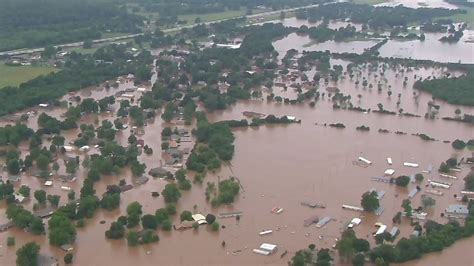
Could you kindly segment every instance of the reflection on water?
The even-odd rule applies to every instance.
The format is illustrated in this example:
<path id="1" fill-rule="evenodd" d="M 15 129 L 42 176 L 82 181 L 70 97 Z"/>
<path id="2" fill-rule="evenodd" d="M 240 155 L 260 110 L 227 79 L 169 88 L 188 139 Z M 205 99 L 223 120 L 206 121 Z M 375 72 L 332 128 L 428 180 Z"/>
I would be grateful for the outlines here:
<path id="1" fill-rule="evenodd" d="M 391 40 L 389 41 L 379 49 L 380 56 L 385 57 L 411 58 L 425 60 L 431 60 L 439 62 L 445 62 L 458 63 L 458 62 L 470 64 L 474 63 L 474 43 L 470 41 L 474 35 L 474 31 L 466 30 L 465 29 L 463 38 L 458 43 L 444 43 L 439 41 L 440 38 L 446 35 L 445 33 L 425 33 L 426 38 L 425 41 L 420 41 L 416 40 L 412 41 L 401 41 Z"/>
<path id="2" fill-rule="evenodd" d="M 283 58 L 289 49 L 295 49 L 300 52 L 305 51 L 324 51 L 329 50 L 335 53 L 355 53 L 359 54 L 363 53 L 365 49 L 370 48 L 377 43 L 374 41 L 358 41 L 338 42 L 332 41 L 332 40 L 320 43 L 315 43 L 306 35 L 300 35 L 293 33 L 282 39 L 278 40 L 273 43 L 275 49 L 279 54 L 279 59 Z"/>

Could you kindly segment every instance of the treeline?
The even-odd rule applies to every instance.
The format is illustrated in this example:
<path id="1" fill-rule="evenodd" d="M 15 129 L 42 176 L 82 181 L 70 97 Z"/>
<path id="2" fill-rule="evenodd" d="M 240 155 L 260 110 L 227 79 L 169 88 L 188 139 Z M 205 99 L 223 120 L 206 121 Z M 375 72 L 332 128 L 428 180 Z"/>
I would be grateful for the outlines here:
<path id="1" fill-rule="evenodd" d="M 449 221 L 447 224 L 439 224 L 433 221 L 429 220 L 423 225 L 425 234 L 419 237 L 403 238 L 395 245 L 387 244 L 380 245 L 372 249 L 369 256 L 372 261 L 381 260 L 386 264 L 391 263 L 400 263 L 420 258 L 426 253 L 440 251 L 450 246 L 458 240 L 464 238 L 469 237 L 474 235 L 474 201 L 470 201 L 469 206 L 469 215 L 466 219 L 464 225 L 461 225 L 458 221 L 454 220 Z"/>
<path id="2" fill-rule="evenodd" d="M 459 104 L 463 105 L 474 106 L 474 91 L 473 87 L 474 81 L 474 69 L 471 69 L 467 74 L 459 77 L 449 78 L 444 78 L 434 79 L 419 81 L 415 82 L 414 88 L 421 90 L 426 91 L 430 93 L 435 97 L 441 99 L 453 104 Z"/>
<path id="3" fill-rule="evenodd" d="M 127 13 L 126 9 L 120 8 L 116 1 L 112 0 L 102 0 L 98 1 L 90 0 L 79 1 L 71 0 L 46 0 L 42 1 L 30 0 L 2 0 L 0 4 L 0 41 L 0 51 L 21 48 L 35 47 L 66 42 L 82 41 L 88 39 L 100 38 L 102 32 L 140 32 L 139 28 L 143 23 L 143 18 L 139 16 Z"/>
<path id="4" fill-rule="evenodd" d="M 464 10 L 452 10 L 437 8 L 420 8 L 414 9 L 398 6 L 394 8 L 388 7 L 376 7 L 368 5 L 360 5 L 349 3 L 335 3 L 337 4 L 322 5 L 316 8 L 305 10 L 301 10 L 296 13 L 296 17 L 300 19 L 307 19 L 310 21 L 315 22 L 323 19 L 328 20 L 332 20 L 345 19 L 349 18 L 351 22 L 363 24 L 365 28 L 370 28 L 374 30 L 379 30 L 396 27 L 406 27 L 409 23 L 418 22 L 426 22 L 438 17 L 444 17 L 467 12 Z"/>
<path id="5" fill-rule="evenodd" d="M 93 55 L 81 55 L 73 52 L 68 58 L 64 70 L 44 76 L 39 77 L 22 84 L 18 87 L 6 87 L 0 90 L 0 116 L 17 111 L 27 107 L 31 107 L 42 103 L 49 102 L 56 98 L 60 97 L 71 91 L 75 91 L 88 86 L 94 85 L 127 73 L 136 73 L 144 64 L 148 64 L 153 61 L 149 52 L 144 52 L 135 58 L 130 54 L 126 53 L 126 46 L 112 45 L 101 48 Z M 97 60 L 111 60 L 107 63 L 97 63 Z M 127 63 L 126 60 L 133 60 Z"/>

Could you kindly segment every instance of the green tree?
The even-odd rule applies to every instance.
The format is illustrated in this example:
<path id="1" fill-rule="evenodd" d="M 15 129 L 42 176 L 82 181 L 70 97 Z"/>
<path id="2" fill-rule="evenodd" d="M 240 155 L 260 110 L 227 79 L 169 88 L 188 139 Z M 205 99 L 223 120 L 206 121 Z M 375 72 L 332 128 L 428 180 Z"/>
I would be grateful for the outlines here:
<path id="1" fill-rule="evenodd" d="M 405 187 L 409 184 L 410 180 L 410 177 L 402 175 L 402 176 L 397 177 L 395 181 L 395 182 L 397 186 Z"/>
<path id="2" fill-rule="evenodd" d="M 417 173 L 415 176 L 415 180 L 418 182 L 422 182 L 424 180 L 424 176 L 420 173 Z"/>
<path id="3" fill-rule="evenodd" d="M 19 192 L 22 196 L 27 197 L 31 196 L 30 195 L 30 187 L 29 187 L 26 185 L 22 185 L 19 190 Z"/>
<path id="4" fill-rule="evenodd" d="M 71 264 L 73 260 L 73 254 L 71 253 L 67 253 L 64 257 L 63 259 L 65 264 Z"/>
<path id="5" fill-rule="evenodd" d="M 181 194 L 176 184 L 172 183 L 168 184 L 166 184 L 164 189 L 161 193 L 166 203 L 170 203 L 177 202 L 181 196 Z"/>
<path id="6" fill-rule="evenodd" d="M 17 250 L 16 255 L 17 255 L 16 264 L 18 266 L 33 266 L 38 265 L 38 258 L 39 254 L 40 246 L 34 242 L 29 242 Z"/>
<path id="7" fill-rule="evenodd" d="M 68 218 L 64 214 L 56 212 L 48 221 L 49 233 L 49 240 L 50 244 L 55 246 L 59 246 L 72 243 L 75 239 L 76 235 L 76 230 L 74 226 Z"/>
<path id="8" fill-rule="evenodd" d="M 421 197 L 421 199 L 422 205 L 424 209 L 430 208 L 436 205 L 436 200 L 431 197 L 424 194 Z"/>
<path id="9" fill-rule="evenodd" d="M 373 212 L 374 211 L 379 208 L 380 205 L 377 193 L 374 191 L 370 192 L 367 192 L 362 195 L 361 204 L 361 205 L 365 211 Z"/>
<path id="10" fill-rule="evenodd" d="M 66 163 L 66 173 L 70 174 L 72 175 L 76 173 L 78 166 L 77 161 L 75 160 L 68 160 Z"/>
<path id="11" fill-rule="evenodd" d="M 12 159 L 14 160 L 9 160 L 7 163 L 7 168 L 9 173 L 13 175 L 18 175 L 20 172 L 20 165 L 18 160 L 16 159 Z"/>
<path id="12" fill-rule="evenodd" d="M 406 217 L 412 217 L 412 210 L 411 201 L 408 199 L 404 199 L 402 203 L 402 208 L 403 206 Z"/>
<path id="13" fill-rule="evenodd" d="M 56 208 L 58 207 L 60 200 L 60 196 L 58 195 L 49 195 L 48 194 L 47 199 L 52 206 Z"/>
<path id="14" fill-rule="evenodd" d="M 180 220 L 183 221 L 193 221 L 192 214 L 190 211 L 184 210 L 180 215 Z"/>
<path id="15" fill-rule="evenodd" d="M 170 231 L 172 227 L 172 224 L 170 220 L 164 220 L 161 225 L 161 228 L 165 231 Z"/>
<path id="16" fill-rule="evenodd" d="M 472 173 L 468 174 L 464 179 L 465 183 L 464 185 L 464 188 L 469 191 L 474 191 L 474 173 Z"/>
<path id="17" fill-rule="evenodd" d="M 219 231 L 220 227 L 219 223 L 217 222 L 215 222 L 211 224 L 211 230 L 215 232 L 218 231 Z"/>
<path id="18" fill-rule="evenodd" d="M 36 164 L 39 169 L 43 171 L 47 171 L 50 161 L 50 157 L 49 159 L 46 155 L 40 154 L 36 159 Z"/>
<path id="19" fill-rule="evenodd" d="M 140 238 L 138 233 L 134 231 L 129 231 L 127 235 L 127 242 L 129 246 L 135 246 L 139 244 L 139 240 Z"/>
<path id="20" fill-rule="evenodd" d="M 454 149 L 461 150 L 465 148 L 466 147 L 466 143 L 463 141 L 459 139 L 457 139 L 452 142 L 452 146 Z"/>
<path id="21" fill-rule="evenodd" d="M 156 229 L 158 225 L 156 216 L 149 214 L 145 214 L 147 215 L 143 215 L 141 219 L 143 229 Z"/>
<path id="22" fill-rule="evenodd" d="M 109 231 L 108 229 L 105 233 L 106 238 L 111 239 L 120 239 L 124 237 L 125 233 L 125 230 L 124 225 L 118 222 L 112 222 Z"/>
<path id="23" fill-rule="evenodd" d="M 7 246 L 9 247 L 14 246 L 16 241 L 15 242 L 15 237 L 10 236 L 8 237 L 7 238 Z"/>
<path id="24" fill-rule="evenodd" d="M 209 224 L 211 224 L 215 222 L 216 220 L 216 216 L 212 214 L 208 214 L 207 216 L 206 214 L 206 222 Z"/>
<path id="25" fill-rule="evenodd" d="M 142 213 L 142 205 L 138 202 L 136 201 L 131 203 L 127 206 L 126 211 L 129 216 L 134 215 L 141 215 Z"/>
<path id="26" fill-rule="evenodd" d="M 34 196 L 36 200 L 37 200 L 39 204 L 45 204 L 46 202 L 46 192 L 43 190 L 37 190 L 34 192 Z"/>

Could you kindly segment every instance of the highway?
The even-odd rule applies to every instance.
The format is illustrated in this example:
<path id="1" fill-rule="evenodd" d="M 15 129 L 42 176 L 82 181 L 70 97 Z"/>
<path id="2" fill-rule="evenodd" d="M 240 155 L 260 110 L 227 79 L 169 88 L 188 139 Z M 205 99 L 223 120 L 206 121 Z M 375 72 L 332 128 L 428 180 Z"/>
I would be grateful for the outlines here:
<path id="1" fill-rule="evenodd" d="M 191 28 L 198 25 L 203 24 L 208 25 L 225 21 L 233 19 L 244 18 L 251 18 L 264 17 L 282 13 L 283 12 L 291 12 L 296 11 L 302 9 L 310 8 L 319 6 L 316 4 L 310 5 L 299 7 L 280 10 L 274 11 L 265 12 L 244 16 L 234 17 L 201 23 L 190 24 L 190 25 L 176 27 L 162 30 L 164 33 L 178 31 L 184 28 Z M 22 49 L 0 52 L 0 56 L 10 56 L 24 54 L 29 54 L 44 51 L 44 48 L 33 48 L 31 49 Z M 94 40 L 93 39 L 93 43 L 97 43 L 112 42 L 133 38 L 144 34 L 142 33 L 137 34 L 132 34 L 114 37 L 109 38 L 105 38 Z M 62 48 L 79 47 L 83 45 L 83 42 L 77 42 L 73 43 L 63 44 L 53 46 L 56 48 Z"/>

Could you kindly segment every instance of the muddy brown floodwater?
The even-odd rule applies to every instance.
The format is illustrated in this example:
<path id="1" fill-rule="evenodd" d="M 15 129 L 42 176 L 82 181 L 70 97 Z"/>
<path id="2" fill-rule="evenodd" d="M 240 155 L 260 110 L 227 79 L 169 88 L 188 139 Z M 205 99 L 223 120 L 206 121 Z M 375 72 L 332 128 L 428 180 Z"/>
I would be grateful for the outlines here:
<path id="1" fill-rule="evenodd" d="M 411 182 L 407 188 L 371 181 L 370 177 L 382 175 L 387 168 L 394 168 L 395 176 L 416 174 L 433 164 L 435 171 L 426 175 L 421 187 L 423 192 L 428 179 L 441 179 L 436 170 L 441 162 L 454 155 L 461 157 L 471 156 L 467 149 L 463 152 L 453 150 L 450 144 L 441 140 L 468 139 L 474 137 L 474 126 L 438 119 L 432 120 L 333 109 L 331 101 L 327 98 L 319 100 L 314 108 L 305 105 L 286 105 L 257 100 L 239 102 L 226 110 L 207 114 L 210 120 L 244 119 L 242 112 L 247 111 L 278 115 L 292 115 L 302 120 L 301 124 L 265 126 L 258 128 L 235 129 L 235 157 L 228 165 L 206 177 L 205 182 L 232 176 L 238 177 L 243 188 L 233 205 L 212 209 L 204 197 L 205 185 L 194 184 L 190 192 L 182 192 L 177 211 L 188 210 L 204 213 L 244 212 L 241 219 L 230 218 L 217 220 L 226 227 L 216 233 L 203 226 L 197 230 L 158 232 L 160 239 L 159 243 L 128 248 L 126 240 L 107 240 L 103 234 L 132 201 L 138 201 L 143 204 L 144 213 L 152 213 L 165 205 L 161 197 L 153 199 L 150 192 L 164 189 L 166 181 L 155 179 L 122 194 L 120 210 L 110 211 L 98 210 L 94 218 L 86 220 L 86 226 L 79 229 L 74 247 L 75 265 L 286 265 L 294 252 L 314 242 L 318 248 L 330 248 L 353 217 L 360 217 L 363 223 L 354 229 L 358 236 L 374 241 L 371 235 L 376 230 L 375 223 L 380 222 L 392 226 L 392 216 L 401 209 L 401 202 L 417 184 Z M 389 110 L 396 110 L 401 106 L 406 111 L 423 116 L 431 96 L 423 92 L 415 101 L 412 87 L 414 74 L 425 77 L 443 75 L 445 69 L 411 69 L 406 89 L 402 86 L 403 76 L 396 77 L 395 71 L 387 70 L 385 74 L 387 81 L 383 86 L 392 86 L 393 95 L 388 97 L 385 90 L 379 94 L 376 89 L 365 89 L 354 84 L 347 75 L 337 83 L 321 84 L 321 91 L 330 86 L 336 86 L 345 94 L 351 95 L 353 103 L 362 107 L 376 109 L 377 103 L 382 103 Z M 49 246 L 47 236 L 33 236 L 16 228 L 0 234 L 0 265 L 15 265 L 15 250 L 28 241 L 37 241 L 41 246 L 41 253 L 56 256 L 62 261 L 65 252 L 56 247 Z M 473 238 L 459 242 L 442 252 L 429 254 L 418 260 L 403 265 L 446 265 L 456 258 L 456 265 L 473 265 L 472 251 Z M 144 135 L 140 136 L 155 151 L 152 156 L 141 155 L 140 159 L 150 168 L 159 166 L 162 159 L 160 133 L 165 125 L 157 114 L 156 120 L 145 127 Z M 381 216 L 342 209 L 341 204 L 360 206 L 361 195 L 372 188 L 387 191 L 380 204 L 386 209 Z M 451 173 L 459 177 L 443 196 L 434 196 L 437 205 L 429 213 L 428 218 L 441 222 L 447 222 L 440 215 L 447 205 L 456 203 L 454 197 L 463 187 L 462 179 L 469 171 L 469 166 L 463 166 L 461 173 Z M 60 190 L 61 183 L 56 180 L 53 188 L 44 188 L 38 179 L 26 175 L 21 182 L 30 186 L 33 190 L 43 188 L 50 194 L 61 194 L 61 204 L 66 201 L 68 193 Z M 101 195 L 109 184 L 116 184 L 122 177 L 131 183 L 131 174 L 125 169 L 120 175 L 103 177 L 96 185 L 97 195 Z M 314 215 L 329 216 L 335 219 L 322 228 L 303 227 L 303 221 Z M 270 256 L 256 255 L 251 250 L 264 242 L 278 244 L 278 253 Z M 131 86 L 131 83 L 123 83 L 119 89 L 88 89 L 91 97 L 98 99 Z M 441 116 L 453 116 L 457 107 L 438 100 Z M 358 156 L 364 156 L 374 163 L 365 169 L 352 163 Z M 114 119 L 111 114 L 84 116 L 83 123 L 93 123 L 95 119 Z M 381 79 L 361 68 L 357 78 L 365 77 L 375 84 Z M 401 237 L 409 235 L 413 229 L 406 218 L 400 226 Z M 296 94 L 291 89 L 274 88 L 274 94 L 293 98 Z M 326 205 L 326 209 L 313 209 L 300 205 L 301 201 L 310 201 Z M 79 171 L 77 181 L 69 185 L 78 195 L 83 179 L 83 170 Z M 441 141 L 426 142 L 409 133 L 425 133 Z M 408 135 L 384 134 L 376 132 L 380 128 L 404 131 Z M 117 135 L 118 142 L 125 146 L 130 132 L 125 130 Z M 16 236 L 16 248 L 5 246 L 7 236 Z M 346 129 L 334 129 L 321 124 L 343 122 Z M 73 140 L 78 132 L 73 130 L 64 133 L 68 141 Z M 59 117 L 66 109 L 56 108 L 47 113 Z M 412 200 L 414 208 L 419 206 L 422 193 L 418 193 Z M 368 132 L 355 131 L 355 126 L 366 125 L 372 129 Z M 402 162 L 417 162 L 420 168 L 404 167 Z M 0 208 L 0 222 L 6 221 L 4 204 Z M 271 214 L 271 209 L 276 206 L 284 208 L 281 214 Z M 37 128 L 36 116 L 27 121 L 30 127 Z M 259 236 L 260 230 L 274 230 L 271 235 Z M 461 107 L 463 113 L 474 113 L 474 108 Z M 401 105 L 396 107 L 397 93 L 401 94 Z M 386 157 L 392 157 L 393 166 L 387 166 Z M 32 199 L 26 206 L 31 210 L 33 203 Z M 179 223 L 179 217 L 173 217 L 173 223 Z M 281 259 L 280 256 L 285 250 L 289 253 Z M 27 144 L 20 146 L 24 152 L 27 148 Z M 226 247 L 221 247 L 221 241 L 226 241 Z M 342 65 L 348 62 L 332 61 Z M 89 95 L 83 91 L 77 95 Z M 60 172 L 65 170 L 62 164 Z M 90 154 L 98 152 L 93 149 Z"/>

